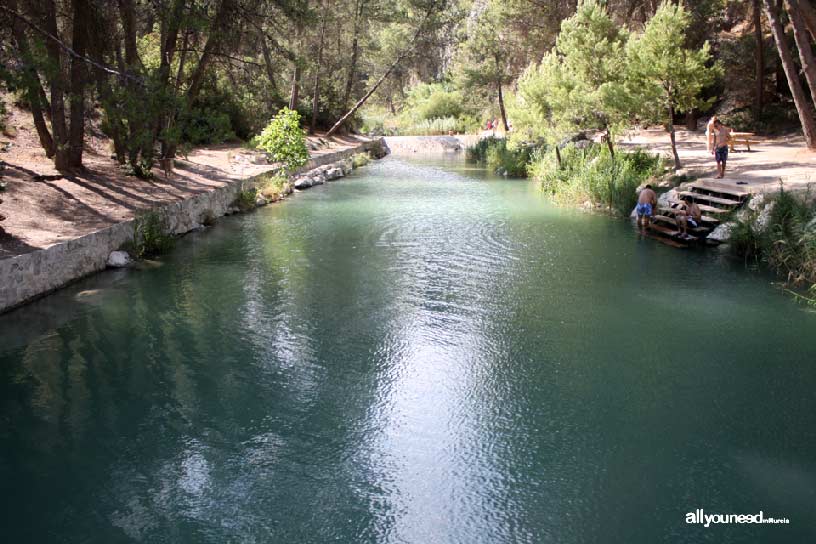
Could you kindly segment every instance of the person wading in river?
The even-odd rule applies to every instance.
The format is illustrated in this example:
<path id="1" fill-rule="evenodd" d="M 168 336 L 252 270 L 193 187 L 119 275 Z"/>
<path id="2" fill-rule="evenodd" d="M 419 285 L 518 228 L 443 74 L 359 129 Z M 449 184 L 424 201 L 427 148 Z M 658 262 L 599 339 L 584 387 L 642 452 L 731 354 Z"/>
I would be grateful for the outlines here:
<path id="1" fill-rule="evenodd" d="M 649 228 L 657 203 L 657 197 L 655 192 L 650 184 L 647 184 L 640 192 L 636 209 L 638 226 L 640 228 Z"/>
<path id="2" fill-rule="evenodd" d="M 713 122 L 714 136 L 714 148 L 713 152 L 717 165 L 718 174 L 715 178 L 723 178 L 725 172 L 728 155 L 730 134 L 732 129 L 724 125 L 718 119 Z"/>

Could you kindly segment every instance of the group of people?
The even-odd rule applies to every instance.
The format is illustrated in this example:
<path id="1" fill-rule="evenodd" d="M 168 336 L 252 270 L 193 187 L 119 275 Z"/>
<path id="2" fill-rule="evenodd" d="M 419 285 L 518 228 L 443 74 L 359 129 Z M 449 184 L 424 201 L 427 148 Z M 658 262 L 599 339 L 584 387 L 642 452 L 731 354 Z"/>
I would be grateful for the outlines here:
<path id="1" fill-rule="evenodd" d="M 706 125 L 707 150 L 714 155 L 717 167 L 717 173 L 716 178 L 720 179 L 724 177 L 728 155 L 732 129 L 724 125 L 717 116 L 713 116 Z M 696 228 L 700 225 L 702 218 L 702 211 L 691 196 L 688 200 L 680 200 L 670 204 L 679 233 L 677 237 L 688 240 L 693 237 L 687 232 L 689 228 Z M 657 195 L 652 185 L 647 185 L 639 194 L 636 209 L 638 228 L 643 229 L 650 228 L 652 219 L 657 208 Z"/>
<path id="2" fill-rule="evenodd" d="M 670 204 L 672 210 L 674 215 L 674 220 L 679 232 L 678 237 L 687 240 L 692 239 L 692 237 L 688 232 L 688 228 L 695 228 L 699 227 L 702 220 L 702 212 L 692 196 L 687 200 L 679 200 Z M 652 185 L 648 184 L 640 192 L 636 209 L 638 227 L 641 229 L 648 229 L 651 225 L 651 220 L 657 207 L 657 195 Z"/>

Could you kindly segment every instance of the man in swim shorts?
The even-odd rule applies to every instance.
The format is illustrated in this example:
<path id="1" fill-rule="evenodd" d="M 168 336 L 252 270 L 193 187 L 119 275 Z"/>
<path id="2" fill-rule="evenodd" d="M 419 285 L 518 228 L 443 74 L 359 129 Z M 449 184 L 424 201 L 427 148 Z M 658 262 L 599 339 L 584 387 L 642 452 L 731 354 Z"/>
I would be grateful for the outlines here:
<path id="1" fill-rule="evenodd" d="M 729 148 L 729 141 L 731 132 L 731 128 L 724 125 L 718 119 L 713 122 L 714 146 L 713 152 L 717 165 L 718 174 L 715 178 L 723 178 L 725 172 Z"/>
<path id="2" fill-rule="evenodd" d="M 654 211 L 657 205 L 657 197 L 655 192 L 650 184 L 647 184 L 640 192 L 636 208 L 638 228 L 649 228 L 651 220 L 654 214 Z"/>
<path id="3" fill-rule="evenodd" d="M 690 239 L 691 237 L 688 233 L 688 227 L 695 228 L 699 227 L 702 219 L 702 213 L 692 197 L 689 201 L 680 201 L 676 206 L 672 206 L 676 209 L 675 217 L 675 221 L 680 232 L 679 238 Z"/>

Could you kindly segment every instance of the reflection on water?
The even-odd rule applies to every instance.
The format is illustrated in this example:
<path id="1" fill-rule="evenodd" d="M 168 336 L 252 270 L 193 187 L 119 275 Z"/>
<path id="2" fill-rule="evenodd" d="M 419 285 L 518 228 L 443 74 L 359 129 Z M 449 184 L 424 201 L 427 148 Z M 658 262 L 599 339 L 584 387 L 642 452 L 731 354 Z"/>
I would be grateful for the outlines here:
<path id="1" fill-rule="evenodd" d="M 717 252 L 680 252 L 637 237 L 626 223 L 550 207 L 531 183 L 493 179 L 455 160 L 429 163 L 388 158 L 338 183 L 322 186 L 249 215 L 224 219 L 215 229 L 186 237 L 161 266 L 102 274 L 0 318 L 0 484 L 7 503 L 0 522 L 7 542 L 102 542 L 802 542 L 816 539 L 816 369 L 816 317 Z M 790 526 L 737 525 L 706 528 L 685 525 L 685 514 L 698 508 L 714 513 L 754 513 L 790 517 Z"/>

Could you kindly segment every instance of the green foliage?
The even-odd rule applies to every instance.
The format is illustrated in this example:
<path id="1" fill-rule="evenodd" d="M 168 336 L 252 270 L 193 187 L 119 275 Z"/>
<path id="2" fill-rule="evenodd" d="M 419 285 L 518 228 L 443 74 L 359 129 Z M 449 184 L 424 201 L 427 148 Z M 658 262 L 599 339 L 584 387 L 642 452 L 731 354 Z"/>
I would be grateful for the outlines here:
<path id="1" fill-rule="evenodd" d="M 618 152 L 613 158 L 605 146 L 591 145 L 582 150 L 572 144 L 561 150 L 561 164 L 559 168 L 554 150 L 535 153 L 529 168 L 530 176 L 540 182 L 543 190 L 552 196 L 555 201 L 564 204 L 574 204 L 588 201 L 596 205 L 604 206 L 610 211 L 623 216 L 628 215 L 635 204 L 637 199 L 636 189 L 645 182 L 662 174 L 664 165 L 661 158 L 640 150 L 629 153 Z"/>
<path id="2" fill-rule="evenodd" d="M 753 108 L 749 107 L 734 110 L 726 114 L 718 115 L 723 123 L 737 131 L 755 132 L 764 135 L 771 135 L 784 133 L 794 126 L 798 126 L 799 120 L 796 110 L 784 104 L 768 104 L 763 107 L 761 114 L 757 117 Z"/>
<path id="3" fill-rule="evenodd" d="M 353 168 L 358 168 L 367 165 L 371 160 L 367 153 L 358 153 L 352 156 L 352 162 Z"/>
<path id="4" fill-rule="evenodd" d="M 270 154 L 272 161 L 281 163 L 286 171 L 290 171 L 306 164 L 309 158 L 308 150 L 306 146 L 304 133 L 300 126 L 300 113 L 283 107 L 269 123 L 258 137 L 258 148 Z"/>
<path id="5" fill-rule="evenodd" d="M 736 254 L 751 259 L 764 261 L 792 286 L 803 286 L 816 296 L 816 204 L 810 199 L 810 195 L 799 196 L 781 190 L 766 206 L 772 206 L 765 225 L 758 221 L 759 213 L 750 213 L 736 220 L 732 229 L 729 243 Z M 816 300 L 797 295 L 815 304 Z"/>
<path id="6" fill-rule="evenodd" d="M 483 163 L 493 172 L 513 177 L 527 177 L 527 165 L 534 153 L 535 147 L 531 145 L 524 145 L 512 146 L 503 138 L 488 137 L 481 139 L 473 146 L 469 147 L 466 151 L 467 159 Z"/>
<path id="7" fill-rule="evenodd" d="M 170 235 L 166 219 L 163 215 L 156 211 L 151 210 L 137 214 L 134 223 L 134 233 L 131 246 L 126 249 L 137 259 L 150 258 L 166 253 L 171 250 L 174 245 L 174 238 Z"/>
<path id="8" fill-rule="evenodd" d="M 153 179 L 152 165 L 153 165 L 152 161 L 145 158 L 137 158 L 131 163 L 127 163 L 120 165 L 120 170 L 127 176 L 132 176 L 146 180 Z"/>
<path id="9" fill-rule="evenodd" d="M 664 1 L 647 24 L 642 34 L 629 41 L 627 48 L 629 88 L 630 95 L 636 99 L 630 104 L 643 120 L 667 124 L 673 122 L 669 115 L 675 111 L 687 112 L 694 109 L 707 110 L 712 101 L 700 99 L 702 89 L 712 84 L 723 72 L 719 64 L 708 67 L 711 57 L 710 47 L 707 41 L 698 49 L 685 48 L 686 36 L 691 20 L 691 14 L 680 4 L 674 4 Z"/>
<path id="10" fill-rule="evenodd" d="M 403 115 L 412 120 L 430 120 L 442 118 L 456 118 L 463 113 L 462 96 L 460 92 L 451 90 L 450 86 L 438 83 L 418 84 L 410 89 L 403 108 Z"/>
<path id="11" fill-rule="evenodd" d="M 253 187 L 240 191 L 237 195 L 232 205 L 238 208 L 240 211 L 245 212 L 254 209 L 256 206 L 256 199 L 258 190 Z"/>
<path id="12" fill-rule="evenodd" d="M 270 201 L 280 200 L 285 192 L 288 182 L 288 178 L 281 174 L 276 174 L 265 178 L 258 184 L 258 192 L 265 198 Z"/>

